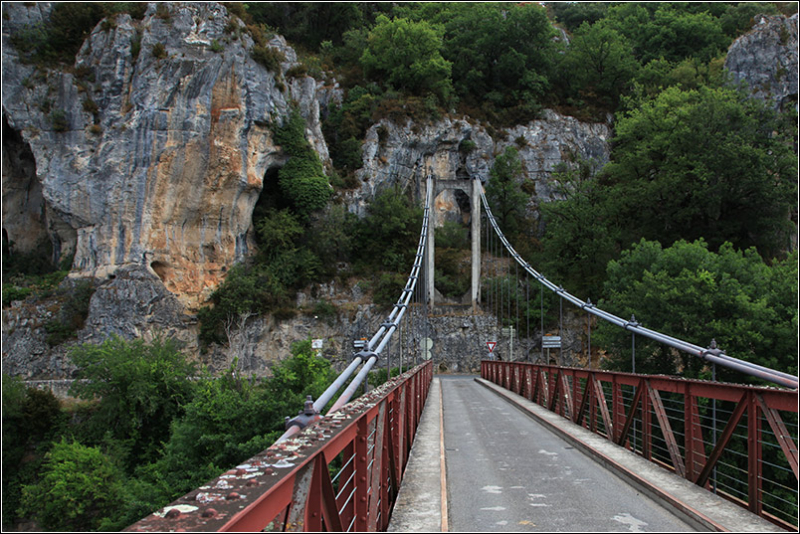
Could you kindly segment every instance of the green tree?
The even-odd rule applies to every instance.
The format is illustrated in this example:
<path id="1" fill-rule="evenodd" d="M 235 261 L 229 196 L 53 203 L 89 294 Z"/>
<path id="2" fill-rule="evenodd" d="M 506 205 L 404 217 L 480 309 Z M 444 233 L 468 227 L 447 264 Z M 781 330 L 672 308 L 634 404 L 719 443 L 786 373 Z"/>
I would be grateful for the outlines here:
<path id="1" fill-rule="evenodd" d="M 171 422 L 182 414 L 194 394 L 191 379 L 196 373 L 195 365 L 187 360 L 171 339 L 156 338 L 150 344 L 141 339 L 128 341 L 114 335 L 100 345 L 84 344 L 74 348 L 70 353 L 71 360 L 78 367 L 77 378 L 69 393 L 78 398 L 90 400 L 97 399 L 97 407 L 86 424 L 85 436 L 99 443 L 107 436 L 120 442 L 126 465 L 132 469 L 137 464 L 152 459 L 168 436 Z"/>
<path id="2" fill-rule="evenodd" d="M 197 394 L 187 407 L 185 415 L 173 424 L 172 433 L 164 448 L 164 456 L 147 469 L 147 477 L 156 486 L 167 488 L 176 496 L 192 489 L 267 448 L 283 433 L 285 417 L 295 415 L 302 409 L 306 394 L 317 398 L 332 381 L 335 375 L 328 360 L 314 356 L 310 340 L 293 344 L 291 357 L 275 365 L 272 369 L 273 376 L 262 385 L 237 375 L 232 367 L 222 376 L 215 379 L 207 377 L 199 382 Z"/>
<path id="3" fill-rule="evenodd" d="M 290 41 L 298 43 L 311 50 L 317 50 L 322 42 L 328 40 L 337 45 L 342 43 L 342 35 L 350 29 L 362 26 L 366 21 L 362 6 L 356 3 L 343 2 L 329 3 L 283 2 L 257 2 L 246 4 L 246 10 L 256 23 L 262 23 L 277 30 Z"/>
<path id="4" fill-rule="evenodd" d="M 642 240 L 618 260 L 609 263 L 604 299 L 599 306 L 625 319 L 634 315 L 644 326 L 701 346 L 708 346 L 713 338 L 730 356 L 792 374 L 797 373 L 797 254 L 768 266 L 753 248 L 740 252 L 727 242 L 715 254 L 702 239 L 692 243 L 679 241 L 666 249 L 656 242 Z M 637 335 L 636 342 L 636 372 L 679 374 L 688 377 L 708 377 L 706 363 L 698 358 L 661 346 Z M 608 365 L 618 369 L 630 370 L 631 334 L 611 325 L 603 324 L 597 328 L 596 338 L 613 356 Z M 724 380 L 741 381 L 745 378 L 737 372 L 721 369 L 718 365 L 717 373 Z"/>
<path id="5" fill-rule="evenodd" d="M 494 123 L 515 124 L 536 118 L 550 87 L 549 82 L 557 45 L 554 40 L 557 34 L 547 17 L 545 10 L 536 4 L 502 3 L 442 3 L 400 4 L 395 12 L 414 20 L 429 21 L 444 27 L 442 55 L 452 66 L 452 78 L 456 95 L 472 114 L 476 112 L 486 114 Z"/>
<path id="6" fill-rule="evenodd" d="M 390 19 L 384 15 L 379 15 L 375 26 L 369 34 L 367 47 L 364 51 L 360 61 L 368 76 L 382 80 L 392 87 L 415 95 L 424 96 L 429 93 L 436 95 L 442 103 L 448 102 L 452 91 L 451 78 L 451 64 L 441 56 L 443 28 L 424 21 L 416 22 L 401 18 Z"/>
<path id="7" fill-rule="evenodd" d="M 23 486 L 34 482 L 44 453 L 49 446 L 51 441 L 63 428 L 66 422 L 58 401 L 50 391 L 26 387 L 19 376 L 13 378 L 3 373 L 2 382 L 2 435 L 3 527 L 12 526 L 17 521 Z"/>
<path id="8" fill-rule="evenodd" d="M 98 448 L 84 446 L 77 442 L 62 440 L 54 445 L 47 455 L 39 481 L 24 488 L 22 509 L 25 515 L 34 516 L 40 527 L 46 530 L 89 531 L 99 529 L 104 518 L 113 514 L 125 499 L 124 476 L 120 468 Z"/>
<path id="9" fill-rule="evenodd" d="M 523 178 L 523 167 L 516 148 L 510 146 L 505 149 L 504 154 L 498 155 L 490 172 L 490 179 L 485 188 L 485 193 L 493 214 L 504 234 L 510 238 L 521 230 L 521 221 L 525 216 L 526 204 L 529 198 L 520 188 L 520 183 Z"/>
<path id="10" fill-rule="evenodd" d="M 663 58 L 672 62 L 677 62 L 690 57 L 696 58 L 706 62 L 725 52 L 732 39 L 724 33 L 718 20 L 706 11 L 693 12 L 689 3 L 621 3 L 608 8 L 607 18 L 608 24 L 631 41 L 635 55 L 643 65 L 655 59 Z"/>
<path id="11" fill-rule="evenodd" d="M 541 204 L 541 208 L 545 231 L 542 241 L 542 250 L 537 261 L 552 280 L 557 280 L 572 293 L 584 299 L 599 297 L 606 274 L 606 264 L 618 254 L 619 231 L 609 206 L 608 190 L 603 187 L 594 176 L 593 167 L 589 162 L 581 161 L 575 166 L 561 165 L 553 175 L 552 182 L 555 192 L 561 199 Z"/>
<path id="12" fill-rule="evenodd" d="M 621 95 L 626 93 L 639 68 L 639 64 L 634 57 L 632 49 L 626 38 L 615 30 L 602 23 L 591 25 L 583 23 L 573 37 L 563 59 L 561 73 L 562 84 L 566 86 L 568 95 L 584 98 L 609 110 L 616 109 Z"/>
<path id="13" fill-rule="evenodd" d="M 786 245 L 791 226 L 789 216 L 797 191 L 797 159 L 785 137 L 772 133 L 780 130 L 775 116 L 764 105 L 734 90 L 703 87 L 697 90 L 685 91 L 672 87 L 621 116 L 617 123 L 612 160 L 604 169 L 602 180 L 610 189 L 608 197 L 624 231 L 622 245 L 626 246 L 642 237 L 668 245 L 679 239 L 693 240 L 703 237 L 714 250 L 727 240 L 740 248 L 756 246 L 763 255 L 771 256 Z"/>
<path id="14" fill-rule="evenodd" d="M 414 206 L 410 198 L 401 191 L 399 187 L 385 189 L 367 206 L 367 213 L 358 226 L 357 232 L 358 238 L 354 248 L 354 255 L 362 265 L 406 273 L 413 263 L 422 223 L 422 210 Z M 381 244 L 380 254 L 375 253 L 377 244 Z"/>
<path id="15" fill-rule="evenodd" d="M 557 22 L 564 25 L 567 30 L 573 32 L 579 28 L 584 23 L 593 24 L 606 16 L 609 4 L 604 2 L 548 2 L 547 7 L 551 10 Z"/>

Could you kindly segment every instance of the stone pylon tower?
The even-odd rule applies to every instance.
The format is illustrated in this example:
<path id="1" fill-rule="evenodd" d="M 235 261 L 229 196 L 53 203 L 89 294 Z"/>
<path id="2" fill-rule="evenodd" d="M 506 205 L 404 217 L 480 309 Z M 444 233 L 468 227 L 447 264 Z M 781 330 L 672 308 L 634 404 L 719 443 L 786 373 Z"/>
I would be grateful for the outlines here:
<path id="1" fill-rule="evenodd" d="M 479 179 L 464 180 L 460 179 L 440 179 L 433 175 L 434 200 L 442 191 L 454 189 L 460 190 L 470 198 L 471 262 L 471 301 L 473 313 L 477 313 L 478 306 L 480 302 L 481 248 L 480 236 L 481 232 L 481 201 L 480 194 L 482 190 L 482 185 Z M 434 255 L 435 245 L 434 230 L 436 226 L 437 214 L 434 201 L 434 209 L 431 210 L 428 230 L 425 272 L 425 278 L 427 282 L 426 292 L 430 307 L 435 304 L 435 291 L 434 287 L 435 275 L 435 260 Z"/>

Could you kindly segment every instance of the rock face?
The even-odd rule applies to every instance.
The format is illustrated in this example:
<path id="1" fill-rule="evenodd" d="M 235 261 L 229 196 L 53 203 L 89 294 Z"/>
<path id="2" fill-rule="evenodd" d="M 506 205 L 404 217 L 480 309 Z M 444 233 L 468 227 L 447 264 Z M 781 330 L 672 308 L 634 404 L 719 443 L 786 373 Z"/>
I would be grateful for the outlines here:
<path id="1" fill-rule="evenodd" d="M 775 109 L 796 112 L 798 93 L 798 13 L 790 17 L 761 15 L 755 18 L 755 24 L 751 31 L 737 39 L 730 47 L 725 62 L 725 67 L 731 74 L 735 82 L 745 82 L 750 88 L 753 96 L 771 102 Z"/>
<path id="2" fill-rule="evenodd" d="M 41 223 L 62 255 L 74 253 L 73 274 L 105 278 L 123 266 L 138 265 L 150 270 L 185 304 L 196 307 L 219 282 L 230 265 L 244 258 L 252 247 L 251 215 L 268 169 L 282 165 L 284 158 L 273 142 L 269 125 L 285 116 L 294 100 L 308 119 L 308 136 L 324 161 L 328 153 L 319 126 L 318 94 L 327 92 L 313 78 L 300 78 L 284 84 L 283 75 L 296 61 L 296 53 L 278 36 L 268 43 L 287 58 L 276 74 L 252 60 L 248 52 L 254 43 L 245 31 L 236 39 L 224 30 L 231 18 L 220 4 L 165 3 L 171 12 L 168 18 L 156 16 L 156 4 L 151 4 L 142 22 L 121 14 L 110 24 L 99 24 L 78 54 L 73 72 L 49 71 L 45 73 L 20 63 L 3 27 L 3 117 L 35 160 L 35 176 L 19 171 L 28 184 L 13 176 L 3 176 L 4 208 L 6 192 L 23 189 L 42 192 L 31 196 L 24 210 L 30 220 L 43 211 L 48 222 Z M 47 6 L 4 3 L 4 18 L 21 21 L 41 18 Z M 12 223 L 4 210 L 3 228 L 18 246 L 24 246 L 23 230 Z M 160 58 L 156 46 L 163 47 L 166 55 Z M 211 50 L 222 42 L 221 52 Z"/>
<path id="3" fill-rule="evenodd" d="M 531 208 L 535 209 L 539 202 L 546 202 L 557 198 L 550 185 L 549 178 L 559 164 L 582 160 L 592 162 L 599 170 L 609 159 L 611 130 L 606 124 L 585 123 L 546 109 L 542 119 L 504 131 L 494 140 L 483 126 L 474 124 L 467 118 L 456 120 L 447 118 L 435 123 L 423 126 L 408 121 L 404 126 L 385 121 L 371 127 L 367 133 L 362 153 L 364 165 L 357 173 L 363 183 L 360 189 L 350 194 L 349 201 L 350 208 L 354 213 L 363 214 L 369 199 L 382 190 L 397 185 L 402 188 L 419 186 L 428 174 L 433 174 L 437 179 L 465 181 L 465 187 L 469 186 L 468 180 L 477 179 L 486 182 L 495 157 L 509 146 L 516 146 L 523 164 L 524 179 L 535 192 L 531 199 Z M 443 191 L 436 200 L 437 222 L 439 226 L 446 220 L 467 221 L 471 207 L 466 199 L 451 191 Z"/>

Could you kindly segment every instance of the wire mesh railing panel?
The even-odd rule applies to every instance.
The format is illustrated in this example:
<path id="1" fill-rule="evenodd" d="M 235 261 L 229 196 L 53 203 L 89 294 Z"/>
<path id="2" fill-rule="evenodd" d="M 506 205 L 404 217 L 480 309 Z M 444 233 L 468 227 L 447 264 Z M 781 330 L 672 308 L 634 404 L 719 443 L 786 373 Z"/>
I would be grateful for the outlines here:
<path id="1" fill-rule="evenodd" d="M 796 528 L 798 511 L 798 433 L 797 392 L 779 389 L 587 370 L 526 363 L 515 363 L 515 372 L 521 377 L 528 377 L 529 391 L 535 402 L 581 426 L 632 450 L 638 454 L 786 528 Z M 485 361 L 481 365 L 482 377 L 504 387 L 510 385 L 509 362 Z M 567 390 L 571 404 L 568 412 L 564 406 Z"/>

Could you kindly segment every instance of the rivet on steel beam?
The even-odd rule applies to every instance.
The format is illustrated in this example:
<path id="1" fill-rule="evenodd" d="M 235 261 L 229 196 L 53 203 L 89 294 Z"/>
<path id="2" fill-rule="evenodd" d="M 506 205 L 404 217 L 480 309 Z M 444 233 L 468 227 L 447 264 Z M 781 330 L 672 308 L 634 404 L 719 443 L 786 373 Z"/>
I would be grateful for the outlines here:
<path id="1" fill-rule="evenodd" d="M 235 500 L 240 498 L 242 496 L 236 492 L 231 492 L 226 496 L 226 500 Z"/>
<path id="2" fill-rule="evenodd" d="M 165 514 L 165 518 L 168 519 L 174 519 L 178 518 L 181 514 L 180 510 L 176 508 L 172 508 Z"/>
<path id="3" fill-rule="evenodd" d="M 255 479 L 249 479 L 246 483 L 245 485 L 249 487 L 254 487 L 259 485 L 259 481 Z"/>
<path id="4" fill-rule="evenodd" d="M 216 516 L 217 515 L 217 511 L 213 508 L 207 508 L 201 513 L 201 517 L 206 518 L 212 518 Z"/>

